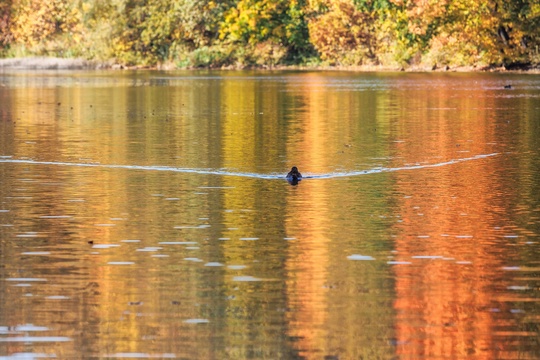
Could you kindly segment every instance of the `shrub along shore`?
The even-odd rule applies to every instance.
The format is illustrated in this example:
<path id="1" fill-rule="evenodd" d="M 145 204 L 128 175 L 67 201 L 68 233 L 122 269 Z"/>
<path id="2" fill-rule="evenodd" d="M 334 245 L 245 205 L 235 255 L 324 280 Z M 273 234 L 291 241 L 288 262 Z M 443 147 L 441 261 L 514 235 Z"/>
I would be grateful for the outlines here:
<path id="1" fill-rule="evenodd" d="M 372 72 L 485 72 L 513 72 L 540 73 L 540 66 L 528 64 L 518 64 L 510 67 L 500 66 L 493 66 L 479 67 L 475 66 L 441 67 L 428 67 L 416 66 L 400 67 L 367 65 L 353 66 L 313 66 L 287 65 L 265 66 L 223 67 L 219 70 L 239 70 L 243 69 L 260 70 L 300 70 L 343 71 Z M 107 62 L 99 61 L 91 61 L 83 59 L 69 59 L 53 57 L 28 57 L 24 58 L 14 58 L 0 59 L 0 71 L 9 69 L 14 70 L 96 70 L 100 69 L 125 70 L 155 69 L 166 70 L 174 70 L 178 67 L 148 66 L 126 66 L 117 64 L 111 61 Z M 214 67 L 200 67 L 196 69 L 217 69 Z"/>
<path id="2" fill-rule="evenodd" d="M 3 0 L 0 4 L 0 58 L 0 68 L 218 68 L 223 69 L 258 68 L 280 69 L 284 68 L 319 69 L 440 71 L 481 70 L 538 70 L 540 37 L 540 3 L 536 0 L 311 0 L 75 0 Z"/>

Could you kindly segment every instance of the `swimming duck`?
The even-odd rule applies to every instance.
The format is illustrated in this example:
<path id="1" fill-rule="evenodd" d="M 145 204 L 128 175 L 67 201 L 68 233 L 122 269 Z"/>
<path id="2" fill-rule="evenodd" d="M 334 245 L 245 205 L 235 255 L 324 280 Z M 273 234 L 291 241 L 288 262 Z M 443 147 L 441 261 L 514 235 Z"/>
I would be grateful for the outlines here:
<path id="1" fill-rule="evenodd" d="M 302 175 L 301 174 L 296 166 L 293 166 L 291 170 L 286 176 L 287 181 L 292 184 L 295 185 L 302 179 Z"/>

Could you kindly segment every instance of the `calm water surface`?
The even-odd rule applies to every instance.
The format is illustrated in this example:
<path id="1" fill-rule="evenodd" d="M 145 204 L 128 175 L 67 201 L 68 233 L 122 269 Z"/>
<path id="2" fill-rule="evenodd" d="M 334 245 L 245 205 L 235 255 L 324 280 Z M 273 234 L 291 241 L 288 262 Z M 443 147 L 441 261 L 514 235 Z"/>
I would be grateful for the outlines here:
<path id="1" fill-rule="evenodd" d="M 332 72 L 147 72 L 0 72 L 0 355 L 5 357 L 243 359 L 538 359 L 540 350 L 540 76 L 476 74 L 363 74 Z M 293 187 L 282 176 L 295 164 L 307 178 Z"/>

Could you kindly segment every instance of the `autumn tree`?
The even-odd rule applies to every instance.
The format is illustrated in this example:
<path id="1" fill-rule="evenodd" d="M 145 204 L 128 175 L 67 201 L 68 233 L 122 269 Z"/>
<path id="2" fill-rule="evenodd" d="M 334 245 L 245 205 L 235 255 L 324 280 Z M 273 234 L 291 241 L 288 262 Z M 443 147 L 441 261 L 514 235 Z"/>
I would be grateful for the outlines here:
<path id="1" fill-rule="evenodd" d="M 322 61 L 328 64 L 343 65 L 379 64 L 404 66 L 483 65 L 540 63 L 539 47 L 540 43 L 540 3 L 536 0 L 222 0 L 1 0 L 0 5 L 0 55 L 7 56 L 46 55 L 117 61 L 121 64 L 151 66 L 166 63 L 181 67 L 206 67 L 318 63 Z"/>
<path id="2" fill-rule="evenodd" d="M 38 54 L 48 54 L 61 55 L 70 50 L 66 48 L 66 39 L 69 38 L 69 43 L 72 49 L 75 48 L 80 38 L 80 16 L 75 3 L 58 0 L 22 0 L 12 3 L 10 29 L 10 34 L 13 43 L 21 45 L 31 52 Z"/>
<path id="3" fill-rule="evenodd" d="M 373 13 L 359 10 L 350 0 L 334 0 L 327 3 L 319 4 L 319 9 L 323 13 L 315 17 L 309 22 L 310 39 L 316 50 L 320 53 L 321 59 L 328 61 L 330 64 L 349 65 L 358 65 L 368 63 L 377 63 L 376 49 L 377 47 L 375 29 L 375 22 L 376 18 Z"/>
<path id="4" fill-rule="evenodd" d="M 503 63 L 522 62 L 527 62 L 533 59 L 540 62 L 539 52 L 540 38 L 540 3 L 536 0 L 523 0 L 505 1 L 499 0 L 494 3 L 493 11 L 496 22 L 492 31 L 498 38 L 500 45 Z"/>
<path id="5" fill-rule="evenodd" d="M 304 9 L 304 0 L 240 0 L 225 12 L 220 31 L 220 38 L 225 44 L 241 46 L 243 50 L 247 50 L 245 61 L 258 63 L 275 64 L 291 59 L 313 54 L 313 48 L 309 42 L 307 24 Z"/>
<path id="6" fill-rule="evenodd" d="M 453 0 L 448 4 L 445 20 L 441 25 L 439 31 L 430 42 L 430 48 L 431 52 L 436 54 L 444 60 L 442 61 L 452 65 L 488 65 L 498 61 L 499 47 L 499 42 L 496 35 L 497 22 L 494 16 L 492 2 L 488 1 L 458 0 Z"/>

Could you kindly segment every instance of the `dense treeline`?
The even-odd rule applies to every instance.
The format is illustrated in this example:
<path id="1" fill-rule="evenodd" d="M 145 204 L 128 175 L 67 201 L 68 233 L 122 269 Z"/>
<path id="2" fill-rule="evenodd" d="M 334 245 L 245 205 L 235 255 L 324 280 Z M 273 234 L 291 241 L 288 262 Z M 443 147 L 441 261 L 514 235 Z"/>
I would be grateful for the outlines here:
<path id="1" fill-rule="evenodd" d="M 0 56 L 8 57 L 41 55 L 106 60 L 127 65 L 153 66 L 166 64 L 178 67 L 220 66 L 328 65 L 445 66 L 535 64 L 540 63 L 540 1 L 536 0 L 176 0 L 0 0 Z"/>

